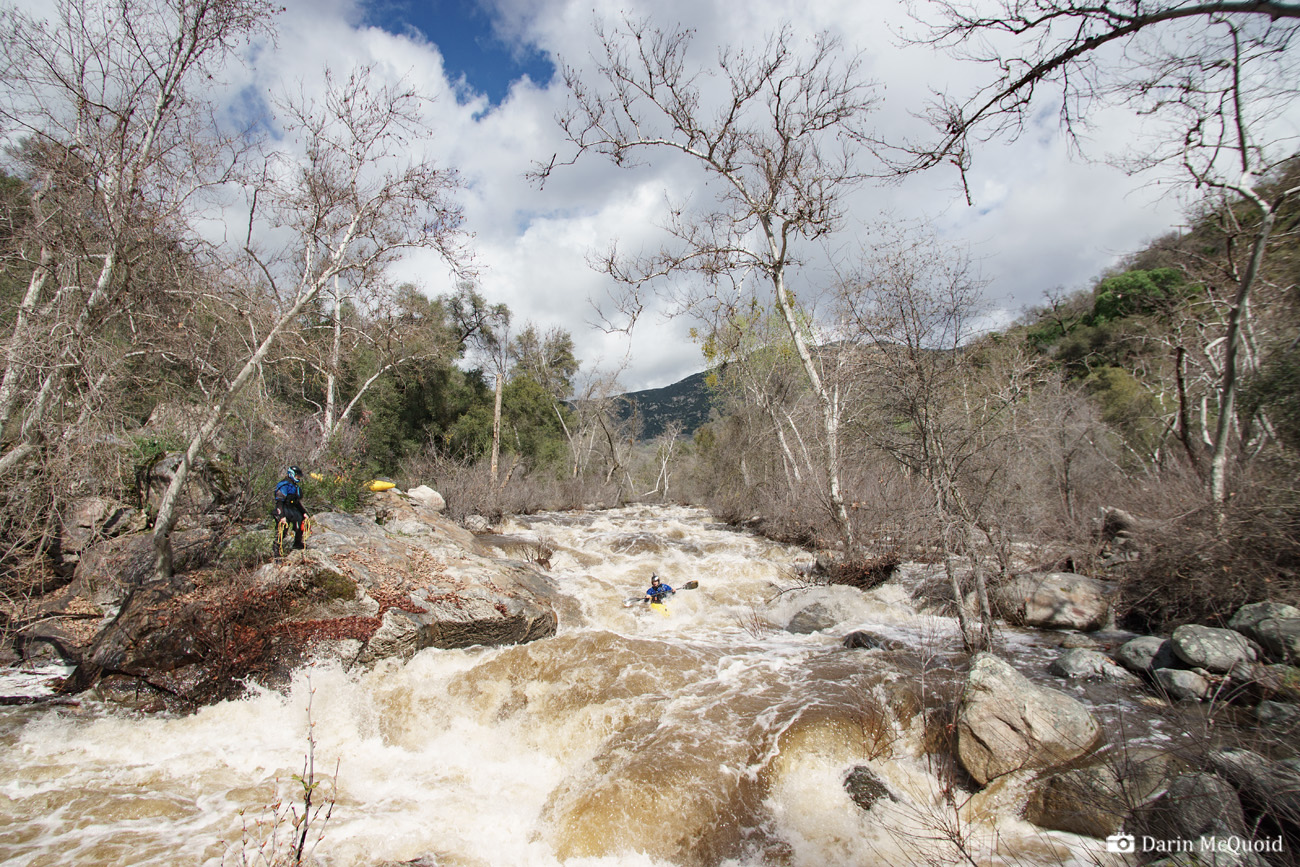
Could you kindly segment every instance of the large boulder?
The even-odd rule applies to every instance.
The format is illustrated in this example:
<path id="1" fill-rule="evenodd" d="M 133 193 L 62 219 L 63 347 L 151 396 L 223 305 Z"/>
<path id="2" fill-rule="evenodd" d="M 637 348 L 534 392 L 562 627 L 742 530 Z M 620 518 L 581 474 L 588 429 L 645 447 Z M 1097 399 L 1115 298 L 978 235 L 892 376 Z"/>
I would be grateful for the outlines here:
<path id="1" fill-rule="evenodd" d="M 1185 669 L 1175 669 L 1161 668 L 1152 672 L 1155 683 L 1173 701 L 1201 701 L 1209 695 L 1212 687 L 1208 679 L 1197 672 Z"/>
<path id="2" fill-rule="evenodd" d="M 1284 620 L 1264 620 L 1256 627 L 1256 639 L 1263 648 L 1268 657 L 1279 662 L 1291 664 L 1300 664 L 1300 618 L 1292 618 Z"/>
<path id="3" fill-rule="evenodd" d="M 1284 731 L 1300 727 L 1300 706 L 1269 700 L 1263 700 L 1254 708 L 1254 716 L 1257 721 L 1264 725 L 1277 728 Z"/>
<path id="4" fill-rule="evenodd" d="M 549 599 L 554 596 L 554 588 L 534 572 L 517 563 L 502 561 L 486 561 L 475 565 L 457 564 L 454 571 L 455 579 L 444 586 L 423 587 L 407 595 L 410 605 L 387 609 L 379 627 L 362 654 L 363 662 L 392 656 L 405 659 L 422 649 L 432 647 L 445 649 L 525 643 L 555 634 L 558 617 Z"/>
<path id="5" fill-rule="evenodd" d="M 1248 664 L 1255 661 L 1255 654 L 1248 640 L 1235 630 L 1210 627 L 1194 624 L 1187 624 L 1176 628 L 1170 638 L 1173 654 L 1190 668 L 1199 668 L 1214 673 L 1227 673 L 1240 664 Z"/>
<path id="6" fill-rule="evenodd" d="M 93 545 L 81 554 L 69 592 L 89 600 L 110 616 L 115 614 L 125 598 L 135 590 L 154 579 L 154 554 L 152 533 L 144 532 L 105 540 Z M 195 568 L 211 558 L 219 543 L 219 536 L 212 530 L 199 528 L 172 533 L 173 570 L 183 572 Z"/>
<path id="7" fill-rule="evenodd" d="M 1294 768 L 1245 749 L 1232 749 L 1211 752 L 1209 758 L 1211 766 L 1217 774 L 1228 781 L 1238 790 L 1242 802 L 1254 816 L 1265 816 L 1275 825 L 1286 829 L 1293 834 L 1300 832 L 1300 773 Z"/>
<path id="8" fill-rule="evenodd" d="M 1208 773 L 1187 773 L 1176 778 L 1162 795 L 1136 813 L 1126 825 L 1126 830 L 1137 836 L 1163 841 L 1180 841 L 1192 846 L 1197 853 L 1204 852 L 1203 841 L 1211 839 L 1225 840 L 1229 838 L 1249 839 L 1249 835 L 1239 797 L 1231 785 L 1216 775 Z M 1233 864 L 1242 867 L 1263 867 L 1264 863 L 1255 853 L 1243 853 L 1241 858 L 1209 862 L 1221 865 Z"/>
<path id="9" fill-rule="evenodd" d="M 234 492 L 235 482 L 227 465 L 220 461 L 201 458 L 188 470 L 186 483 L 182 489 L 176 505 L 177 515 L 192 516 L 210 512 L 231 502 L 235 497 Z M 184 452 L 166 452 L 141 473 L 139 481 L 142 496 L 151 514 L 156 514 L 161 501 L 184 457 Z"/>
<path id="10" fill-rule="evenodd" d="M 147 516 L 133 507 L 112 499 L 100 497 L 85 497 L 72 501 L 60 516 L 60 531 L 53 554 L 55 572 L 71 578 L 82 553 L 93 544 L 103 539 L 143 530 L 147 525 Z"/>
<path id="11" fill-rule="evenodd" d="M 1168 750 L 1121 748 L 1104 757 L 1095 758 L 1080 766 L 1047 775 L 1039 780 L 1026 803 L 1025 819 L 1040 827 L 1100 838 L 1104 838 L 1121 830 L 1127 817 L 1157 795 L 1174 772 L 1172 755 Z"/>
<path id="12" fill-rule="evenodd" d="M 555 634 L 559 596 L 550 578 L 520 562 L 483 556 L 471 535 L 430 510 L 402 501 L 400 506 L 382 509 L 385 525 L 365 516 L 328 513 L 313 516 L 315 531 L 308 537 L 306 550 L 268 564 L 246 579 L 212 568 L 168 582 L 151 582 L 152 555 L 147 534 L 112 541 L 116 557 L 103 557 L 101 571 L 86 575 L 85 589 L 107 607 L 117 605 L 117 617 L 100 633 L 68 685 L 71 690 L 87 687 L 103 674 L 127 674 L 195 702 L 227 696 L 246 677 L 272 682 L 309 656 L 337 656 L 349 662 L 408 657 L 426 647 L 446 648 L 520 643 Z M 112 582 L 104 571 L 118 574 Z"/>
<path id="13" fill-rule="evenodd" d="M 439 492 L 425 485 L 419 485 L 407 491 L 406 495 L 409 499 L 434 512 L 441 513 L 446 510 L 446 501 Z"/>
<path id="14" fill-rule="evenodd" d="M 63 687 L 64 691 L 76 692 L 91 686 L 104 675 L 113 674 L 129 675 L 160 685 L 167 674 L 202 661 L 205 649 L 201 631 L 177 627 L 179 623 L 187 622 L 193 614 L 189 606 L 176 601 L 190 587 L 183 579 L 148 580 L 132 588 L 120 606 L 116 616 L 99 634 Z"/>
<path id="15" fill-rule="evenodd" d="M 1126 669 L 1138 674 L 1149 675 L 1158 669 L 1178 667 L 1178 661 L 1174 654 L 1169 640 L 1153 636 L 1141 636 L 1124 643 L 1116 652 L 1115 657 Z"/>
<path id="16" fill-rule="evenodd" d="M 793 634 L 807 635 L 822 631 L 837 626 L 838 620 L 832 611 L 825 605 L 819 602 L 814 602 L 799 611 L 791 618 L 786 627 L 786 631 Z"/>
<path id="17" fill-rule="evenodd" d="M 998 613 L 1012 623 L 1042 628 L 1088 631 L 1104 628 L 1110 618 L 1114 587 L 1105 582 L 1068 572 L 1047 572 L 1022 575 L 991 590 L 991 601 Z"/>
<path id="18" fill-rule="evenodd" d="M 1241 633 L 1261 646 L 1271 660 L 1283 663 L 1300 662 L 1300 608 L 1282 603 L 1265 602 L 1243 605 L 1228 622 L 1229 627 Z"/>
<path id="19" fill-rule="evenodd" d="M 1080 702 L 1062 693 L 1034 685 L 1007 663 L 990 653 L 980 653 L 975 657 L 960 705 L 957 727 L 959 759 L 970 775 L 981 784 L 1008 773 L 1023 770 L 1037 770 L 1056 766 L 1091 752 L 1101 742 L 1102 734 L 1098 721 Z"/>
<path id="20" fill-rule="evenodd" d="M 1234 702 L 1300 702 L 1300 668 L 1281 664 L 1243 664 L 1234 667 L 1230 674 L 1232 682 Z"/>
<path id="21" fill-rule="evenodd" d="M 1247 604 L 1240 607 L 1228 621 L 1229 627 L 1251 637 L 1251 630 L 1260 622 L 1267 619 L 1291 619 L 1300 618 L 1300 608 L 1290 604 L 1274 602 L 1260 602 Z"/>

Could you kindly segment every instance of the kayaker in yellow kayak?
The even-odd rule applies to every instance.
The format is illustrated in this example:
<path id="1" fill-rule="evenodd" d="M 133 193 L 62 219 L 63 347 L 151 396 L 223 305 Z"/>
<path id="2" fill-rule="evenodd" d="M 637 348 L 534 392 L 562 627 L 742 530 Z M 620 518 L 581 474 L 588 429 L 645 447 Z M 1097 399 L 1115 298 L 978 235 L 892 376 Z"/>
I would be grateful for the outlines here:
<path id="1" fill-rule="evenodd" d="M 656 573 L 652 573 L 651 584 L 645 595 L 646 599 L 652 603 L 658 602 L 661 603 L 669 596 L 675 593 L 674 589 L 670 586 L 661 582 Z"/>

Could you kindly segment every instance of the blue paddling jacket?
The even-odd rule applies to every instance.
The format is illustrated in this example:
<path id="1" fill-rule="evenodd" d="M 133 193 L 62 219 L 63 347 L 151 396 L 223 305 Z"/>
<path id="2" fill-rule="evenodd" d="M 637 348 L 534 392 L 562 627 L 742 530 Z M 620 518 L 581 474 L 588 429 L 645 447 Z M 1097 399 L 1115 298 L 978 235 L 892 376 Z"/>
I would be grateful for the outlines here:
<path id="1" fill-rule="evenodd" d="M 663 598 L 675 592 L 672 587 L 661 582 L 656 575 L 652 575 L 651 584 L 650 588 L 646 592 L 646 596 L 653 602 L 661 602 Z"/>
<path id="2" fill-rule="evenodd" d="M 276 485 L 275 492 L 275 501 L 277 505 L 286 505 L 301 510 L 303 509 L 301 498 L 302 490 L 300 486 L 292 480 L 285 478 Z"/>

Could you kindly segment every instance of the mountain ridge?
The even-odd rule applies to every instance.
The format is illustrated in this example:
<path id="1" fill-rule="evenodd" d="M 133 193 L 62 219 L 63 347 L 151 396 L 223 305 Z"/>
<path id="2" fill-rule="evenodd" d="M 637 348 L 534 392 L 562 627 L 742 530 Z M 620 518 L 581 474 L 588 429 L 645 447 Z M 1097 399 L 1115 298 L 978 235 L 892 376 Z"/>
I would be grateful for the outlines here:
<path id="1" fill-rule="evenodd" d="M 644 442 L 658 438 L 675 420 L 682 425 L 680 436 L 690 437 L 709 420 L 714 404 L 713 395 L 705 380 L 711 371 L 701 371 L 663 387 L 623 393 L 620 397 L 618 419 L 623 422 L 637 415 L 640 421 L 639 440 Z"/>

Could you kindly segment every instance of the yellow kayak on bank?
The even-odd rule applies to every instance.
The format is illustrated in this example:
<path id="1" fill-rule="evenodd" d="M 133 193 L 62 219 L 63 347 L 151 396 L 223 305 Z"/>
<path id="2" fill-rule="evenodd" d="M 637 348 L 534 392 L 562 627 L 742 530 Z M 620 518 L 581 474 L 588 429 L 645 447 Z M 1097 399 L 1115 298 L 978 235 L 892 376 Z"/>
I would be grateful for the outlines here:
<path id="1" fill-rule="evenodd" d="M 396 487 L 394 482 L 383 480 L 373 480 L 368 486 L 369 490 L 373 492 L 378 492 L 388 490 Z"/>

